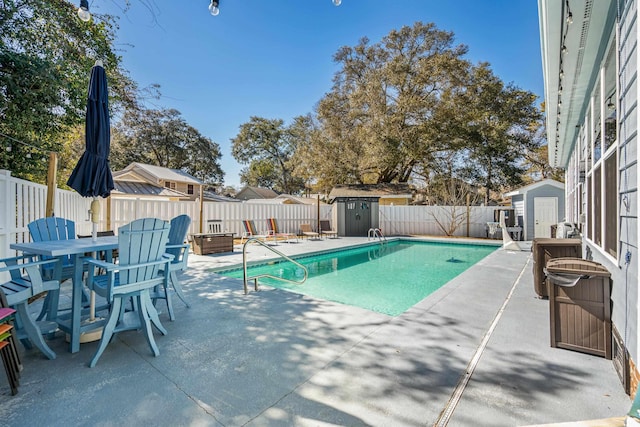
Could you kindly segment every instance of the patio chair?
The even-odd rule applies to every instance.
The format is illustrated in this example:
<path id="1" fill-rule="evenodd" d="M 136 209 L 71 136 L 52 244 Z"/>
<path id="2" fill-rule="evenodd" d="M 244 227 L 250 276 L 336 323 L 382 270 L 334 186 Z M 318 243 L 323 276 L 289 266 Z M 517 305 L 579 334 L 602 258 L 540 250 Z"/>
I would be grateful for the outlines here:
<path id="1" fill-rule="evenodd" d="M 332 235 L 334 239 L 338 237 L 338 235 L 337 231 L 332 229 L 329 221 L 327 220 L 320 220 L 320 229 L 319 231 L 321 235 L 325 235 L 331 237 Z"/>
<path id="2" fill-rule="evenodd" d="M 291 233 L 281 232 L 279 228 L 278 223 L 276 218 L 268 218 L 267 220 L 268 234 L 273 237 L 276 242 L 278 238 L 284 238 L 287 242 L 292 238 L 297 241 L 298 239 L 297 235 Z"/>
<path id="3" fill-rule="evenodd" d="M 10 281 L 0 284 L 0 291 L 6 299 L 6 304 L 16 310 L 16 334 L 26 348 L 30 348 L 33 343 L 46 357 L 52 360 L 56 358 L 56 354 L 51 350 L 42 337 L 43 334 L 50 334 L 56 331 L 59 326 L 54 322 L 38 322 L 30 315 L 28 307 L 30 299 L 42 292 L 58 293 L 60 286 L 59 280 L 43 280 L 40 269 L 55 268 L 55 264 L 60 261 L 56 259 L 35 261 L 32 255 L 25 255 L 17 257 L 0 259 L 0 272 L 8 272 L 10 276 Z"/>
<path id="4" fill-rule="evenodd" d="M 310 224 L 306 223 L 300 225 L 300 232 L 309 239 L 310 238 L 314 238 L 318 239 L 320 237 L 319 233 L 313 231 Z"/>
<path id="5" fill-rule="evenodd" d="M 36 242 L 47 241 L 69 240 L 76 238 L 75 227 L 74 221 L 58 217 L 48 217 L 35 220 L 27 225 L 32 241 Z M 49 311 L 53 310 L 57 311 L 57 304 L 59 295 L 57 291 L 47 293 L 42 309 L 36 320 L 42 320 Z M 61 285 L 64 282 L 73 278 L 74 272 L 73 258 L 70 255 L 62 258 L 62 266 L 60 280 Z M 48 280 L 54 279 L 54 270 L 52 265 L 44 265 L 42 271 L 44 278 Z M 89 296 L 87 291 L 83 288 L 82 300 L 84 305 L 89 305 Z M 57 313 L 51 313 L 50 318 L 56 317 Z"/>
<path id="6" fill-rule="evenodd" d="M 249 238 L 251 237 L 259 239 L 263 241 L 267 240 L 270 234 L 263 232 L 258 232 L 258 231 L 253 220 L 243 220 L 242 222 L 245 230 L 242 234 L 241 239 L 241 244 L 243 244 L 245 238 Z"/>
<path id="7" fill-rule="evenodd" d="M 184 296 L 181 285 L 177 277 L 177 272 L 183 271 L 187 266 L 189 250 L 189 243 L 186 242 L 187 236 L 191 222 L 191 218 L 187 215 L 183 214 L 172 219 L 170 223 L 170 229 L 165 252 L 173 257 L 169 266 L 169 281 L 177 295 L 187 307 L 190 307 Z M 152 298 L 155 304 L 157 299 L 165 299 L 166 301 L 170 320 L 174 322 L 175 318 L 170 292 L 168 288 L 157 286 L 154 291 Z"/>
<path id="8" fill-rule="evenodd" d="M 87 281 L 89 288 L 105 298 L 112 304 L 98 348 L 88 366 L 94 367 L 115 333 L 131 330 L 143 329 L 148 344 L 155 356 L 160 354 L 154 339 L 150 322 L 165 336 L 167 332 L 160 322 L 157 312 L 151 300 L 150 291 L 157 286 L 168 288 L 169 273 L 172 256 L 166 254 L 166 247 L 171 227 L 168 222 L 153 218 L 145 218 L 136 220 L 118 229 L 119 265 L 99 260 L 90 259 L 86 260 L 90 267 Z M 123 304 L 133 297 L 135 310 L 126 312 Z M 97 269 L 103 269 L 106 274 L 96 275 Z"/>

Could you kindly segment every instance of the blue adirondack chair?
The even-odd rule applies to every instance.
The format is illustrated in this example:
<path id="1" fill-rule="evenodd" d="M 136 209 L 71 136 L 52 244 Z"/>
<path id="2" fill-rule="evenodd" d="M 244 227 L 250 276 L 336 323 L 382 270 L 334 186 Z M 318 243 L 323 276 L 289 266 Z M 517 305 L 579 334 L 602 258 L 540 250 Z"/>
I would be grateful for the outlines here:
<path id="1" fill-rule="evenodd" d="M 28 224 L 28 229 L 30 233 L 32 241 L 36 242 L 47 241 L 68 240 L 76 238 L 75 225 L 74 221 L 58 217 L 48 217 L 35 220 Z M 36 320 L 42 320 L 51 308 L 52 303 L 57 307 L 58 291 L 49 291 L 47 295 L 41 311 Z M 73 259 L 69 256 L 62 259 L 62 271 L 60 279 L 60 283 L 64 282 L 72 278 L 74 273 Z M 46 279 L 53 279 L 54 270 L 52 265 L 45 265 L 43 268 L 43 274 Z M 88 303 L 89 299 L 89 294 L 83 291 L 83 303 Z M 53 317 L 57 313 L 52 313 Z"/>
<path id="2" fill-rule="evenodd" d="M 177 272 L 183 271 L 187 266 L 189 250 L 189 245 L 186 241 L 191 220 L 188 215 L 184 214 L 173 218 L 170 223 L 170 230 L 166 249 L 166 253 L 174 257 L 169 265 L 169 281 L 175 292 L 187 307 L 190 307 L 184 296 L 181 285 L 177 277 Z M 154 302 L 158 299 L 165 299 L 166 301 L 170 320 L 174 322 L 175 318 L 169 288 L 157 287 L 152 297 Z"/>
<path id="3" fill-rule="evenodd" d="M 16 310 L 16 330 L 17 336 L 26 348 L 31 348 L 31 344 L 35 345 L 48 359 L 55 359 L 56 355 L 50 348 L 43 339 L 42 334 L 49 334 L 57 330 L 57 324 L 53 322 L 37 322 L 31 316 L 28 309 L 29 299 L 42 292 L 59 292 L 59 284 L 58 280 L 43 280 L 40 269 L 54 268 L 58 260 L 34 261 L 34 257 L 27 255 L 17 257 L 0 259 L 0 272 L 8 272 L 10 276 L 10 281 L 0 284 L 0 291 L 4 294 L 7 304 Z"/>
<path id="4" fill-rule="evenodd" d="M 98 348 L 89 366 L 94 367 L 115 333 L 143 328 L 147 342 L 155 356 L 160 354 L 152 333 L 151 321 L 164 336 L 167 332 L 161 323 L 150 296 L 150 291 L 157 286 L 167 288 L 169 275 L 162 272 L 168 272 L 172 257 L 165 253 L 170 229 L 169 222 L 154 218 L 138 219 L 118 229 L 119 265 L 99 260 L 90 259 L 86 260 L 90 267 L 87 282 L 89 287 L 112 304 Z M 125 303 L 132 297 L 134 310 L 126 312 Z M 96 273 L 104 270 L 104 274 Z"/>

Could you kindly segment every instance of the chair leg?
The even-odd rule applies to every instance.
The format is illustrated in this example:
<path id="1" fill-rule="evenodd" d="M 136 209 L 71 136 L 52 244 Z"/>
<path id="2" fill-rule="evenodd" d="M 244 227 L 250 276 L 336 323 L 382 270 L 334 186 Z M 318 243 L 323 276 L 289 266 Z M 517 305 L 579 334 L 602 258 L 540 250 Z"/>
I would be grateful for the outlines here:
<path id="1" fill-rule="evenodd" d="M 30 316 L 27 309 L 27 301 L 16 305 L 15 308 L 20 318 L 23 327 L 31 343 L 37 347 L 48 359 L 52 360 L 56 358 L 56 354 L 48 346 L 43 339 L 41 331 L 36 323 Z"/>
<path id="2" fill-rule="evenodd" d="M 151 327 L 150 315 L 155 312 L 157 316 L 156 310 L 152 305 L 148 289 L 146 289 L 141 291 L 140 295 L 137 297 L 139 301 L 139 315 L 141 324 L 148 344 L 156 358 L 160 353 L 155 341 Z M 162 333 L 166 335 L 166 330 Z"/>
<path id="3" fill-rule="evenodd" d="M 147 314 L 151 321 L 158 330 L 162 335 L 166 335 L 167 331 L 161 323 L 157 312 L 150 297 L 148 289 L 140 298 L 142 304 L 139 303 L 139 311 L 146 310 Z"/>
<path id="4" fill-rule="evenodd" d="M 171 271 L 170 274 L 170 280 L 173 287 L 175 291 L 178 296 L 186 306 L 190 308 L 190 304 L 187 302 L 183 293 L 181 285 L 179 281 L 178 282 L 177 274 L 175 271 Z"/>
<path id="5" fill-rule="evenodd" d="M 122 298 L 114 298 L 112 304 L 112 310 L 110 311 L 108 320 L 103 330 L 102 337 L 100 341 L 99 346 L 97 350 L 89 364 L 89 367 L 94 367 L 114 334 L 114 330 L 118 320 L 120 316 L 122 304 Z"/>

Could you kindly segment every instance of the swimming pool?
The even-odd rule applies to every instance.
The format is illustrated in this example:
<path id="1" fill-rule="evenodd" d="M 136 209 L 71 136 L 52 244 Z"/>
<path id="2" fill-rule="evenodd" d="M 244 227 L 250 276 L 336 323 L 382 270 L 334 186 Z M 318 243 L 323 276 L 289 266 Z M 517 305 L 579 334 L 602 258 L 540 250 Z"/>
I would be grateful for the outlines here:
<path id="1" fill-rule="evenodd" d="M 396 240 L 383 244 L 378 243 L 370 245 L 311 256 L 295 257 L 296 261 L 308 268 L 309 278 L 301 285 L 288 283 L 268 278 L 261 278 L 259 282 L 273 287 L 363 308 L 392 316 L 397 316 L 494 251 L 498 247 L 483 245 Z M 290 262 L 284 260 L 248 267 L 248 275 L 268 274 L 293 280 L 301 280 L 305 274 L 299 267 Z M 237 269 L 215 272 L 222 275 L 242 279 L 243 275 L 242 267 Z"/>

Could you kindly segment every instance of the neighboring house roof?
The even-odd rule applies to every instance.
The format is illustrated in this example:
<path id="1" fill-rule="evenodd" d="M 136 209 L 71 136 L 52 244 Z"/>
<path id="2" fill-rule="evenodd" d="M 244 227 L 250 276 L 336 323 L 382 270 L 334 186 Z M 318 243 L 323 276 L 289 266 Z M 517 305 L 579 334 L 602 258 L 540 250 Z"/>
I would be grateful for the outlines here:
<path id="1" fill-rule="evenodd" d="M 142 180 L 150 182 L 167 181 L 181 182 L 191 184 L 202 185 L 202 182 L 186 172 L 176 169 L 172 169 L 158 166 L 145 164 L 134 162 L 129 165 L 120 171 L 116 171 L 112 173 L 114 180 L 122 179 L 131 181 L 134 180 Z"/>
<path id="2" fill-rule="evenodd" d="M 236 198 L 241 200 L 258 199 L 271 199 L 277 197 L 278 193 L 273 190 L 267 188 L 255 187 L 246 186 L 236 194 Z"/>
<path id="3" fill-rule="evenodd" d="M 525 194 L 529 191 L 539 188 L 546 185 L 552 186 L 562 190 L 564 190 L 564 183 L 551 179 L 546 179 L 528 185 L 512 191 L 504 195 L 504 197 L 511 197 L 515 195 Z"/>
<path id="4" fill-rule="evenodd" d="M 412 198 L 412 193 L 408 184 L 404 183 L 396 184 L 385 183 L 387 184 L 374 184 L 370 185 L 364 184 L 342 185 L 338 185 L 333 188 L 329 195 L 329 201 L 339 197 L 358 197 L 403 198 Z"/>
<path id="5" fill-rule="evenodd" d="M 276 197 L 276 199 L 287 199 L 295 202 L 300 204 L 304 204 L 317 205 L 317 198 L 305 197 L 295 196 L 287 194 L 281 194 Z M 326 204 L 321 200 L 320 199 L 320 204 Z"/>
<path id="6" fill-rule="evenodd" d="M 302 204 L 296 200 L 295 199 L 286 197 L 282 198 L 276 197 L 278 198 L 261 199 L 263 198 L 257 199 L 249 199 L 244 201 L 245 203 L 260 204 Z"/>
<path id="7" fill-rule="evenodd" d="M 208 201 L 221 202 L 241 202 L 240 200 L 222 195 L 208 191 L 204 191 L 203 194 L 204 200 Z"/>
<path id="8" fill-rule="evenodd" d="M 158 186 L 150 183 L 134 181 L 126 181 L 114 180 L 114 192 L 117 193 L 135 196 L 159 196 L 177 198 L 182 198 L 186 199 L 190 198 L 188 195 L 168 188 Z"/>

